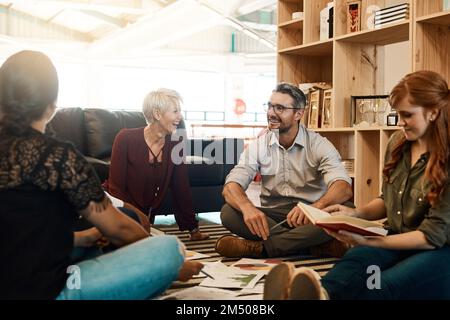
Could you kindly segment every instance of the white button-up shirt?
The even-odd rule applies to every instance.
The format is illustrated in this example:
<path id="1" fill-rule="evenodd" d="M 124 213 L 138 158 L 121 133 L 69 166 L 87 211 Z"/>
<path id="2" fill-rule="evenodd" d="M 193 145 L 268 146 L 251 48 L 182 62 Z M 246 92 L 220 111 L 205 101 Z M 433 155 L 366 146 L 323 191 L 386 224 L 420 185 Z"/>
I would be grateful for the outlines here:
<path id="1" fill-rule="evenodd" d="M 269 131 L 250 144 L 245 149 L 240 158 L 239 162 L 228 175 L 225 183 L 236 182 L 246 190 L 258 171 L 262 175 L 261 196 L 261 206 L 265 208 L 276 208 L 296 205 L 298 201 L 309 203 L 315 202 L 325 194 L 332 183 L 338 180 L 342 180 L 351 184 L 352 182 L 341 162 L 341 158 L 337 150 L 327 139 L 301 125 L 293 145 L 286 149 L 280 145 L 276 133 Z"/>

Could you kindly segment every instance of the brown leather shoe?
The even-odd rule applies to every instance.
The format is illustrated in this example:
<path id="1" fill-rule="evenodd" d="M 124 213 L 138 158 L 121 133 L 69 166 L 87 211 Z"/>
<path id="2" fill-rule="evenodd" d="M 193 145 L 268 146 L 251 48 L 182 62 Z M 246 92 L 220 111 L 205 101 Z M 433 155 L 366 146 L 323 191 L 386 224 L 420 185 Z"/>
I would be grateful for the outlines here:
<path id="1" fill-rule="evenodd" d="M 190 240 L 193 241 L 198 241 L 205 240 L 209 239 L 210 236 L 206 233 L 203 233 L 198 230 L 197 231 L 190 233 Z"/>
<path id="2" fill-rule="evenodd" d="M 350 247 L 346 244 L 336 239 L 333 239 L 320 245 L 316 246 L 310 248 L 310 253 L 315 256 L 319 257 L 328 256 L 339 258 L 343 257 Z"/>
<path id="3" fill-rule="evenodd" d="M 263 246 L 262 241 L 253 241 L 236 237 L 230 235 L 226 235 L 219 238 L 215 244 L 215 248 L 216 252 L 223 256 L 231 258 L 249 257 L 250 258 L 262 258 Z"/>

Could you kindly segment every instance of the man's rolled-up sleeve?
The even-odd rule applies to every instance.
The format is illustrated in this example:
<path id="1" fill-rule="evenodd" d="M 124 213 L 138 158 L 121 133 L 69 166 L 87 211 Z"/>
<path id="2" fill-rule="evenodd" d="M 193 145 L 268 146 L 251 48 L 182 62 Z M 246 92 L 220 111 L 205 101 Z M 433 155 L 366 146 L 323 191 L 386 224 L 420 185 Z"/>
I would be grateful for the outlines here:
<path id="1" fill-rule="evenodd" d="M 316 153 L 319 158 L 319 165 L 318 170 L 322 175 L 325 182 L 328 187 L 336 181 L 341 180 L 345 181 L 351 185 L 352 181 L 348 175 L 346 170 L 341 161 L 341 157 L 340 155 L 331 142 L 329 142 L 326 138 L 322 138 L 317 140 L 314 148 Z"/>
<path id="2" fill-rule="evenodd" d="M 259 170 L 258 157 L 258 145 L 256 141 L 247 146 L 244 150 L 237 165 L 232 169 L 226 178 L 225 184 L 232 182 L 238 183 L 245 191 L 253 180 L 256 174 Z"/>

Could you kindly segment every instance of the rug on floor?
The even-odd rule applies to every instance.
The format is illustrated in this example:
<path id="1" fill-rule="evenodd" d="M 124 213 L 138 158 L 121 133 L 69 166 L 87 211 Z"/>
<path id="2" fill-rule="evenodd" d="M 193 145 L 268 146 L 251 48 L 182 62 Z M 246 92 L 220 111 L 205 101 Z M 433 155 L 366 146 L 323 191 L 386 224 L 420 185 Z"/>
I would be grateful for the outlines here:
<path id="1" fill-rule="evenodd" d="M 179 231 L 178 226 L 157 226 L 158 229 L 168 235 L 175 235 L 185 244 L 187 249 L 208 255 L 209 257 L 196 260 L 202 262 L 209 262 L 222 261 L 225 265 L 230 265 L 239 260 L 239 258 L 226 258 L 216 253 L 214 248 L 216 240 L 220 237 L 231 233 L 221 225 L 212 224 L 214 225 L 205 225 L 201 226 L 201 230 L 207 232 L 210 236 L 209 240 L 197 241 L 190 241 L 188 233 Z M 302 256 L 298 255 L 296 256 L 281 257 L 276 259 L 292 262 L 296 268 L 303 267 L 308 267 L 313 269 L 318 272 L 322 277 L 325 274 L 331 269 L 338 259 L 334 258 L 319 258 L 311 256 Z M 171 294 L 179 290 L 196 286 L 201 283 L 205 277 L 199 277 L 186 282 L 181 282 L 177 281 L 163 294 L 166 295 Z"/>

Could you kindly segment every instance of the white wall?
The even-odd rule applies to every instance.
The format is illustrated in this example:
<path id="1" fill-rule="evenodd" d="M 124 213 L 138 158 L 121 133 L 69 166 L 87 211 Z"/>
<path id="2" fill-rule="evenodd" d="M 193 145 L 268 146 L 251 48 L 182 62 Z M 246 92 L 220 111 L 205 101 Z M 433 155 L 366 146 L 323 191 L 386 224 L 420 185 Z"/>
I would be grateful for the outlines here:
<path id="1" fill-rule="evenodd" d="M 409 42 L 403 42 L 401 43 L 394 44 L 385 47 L 385 66 L 384 64 L 385 69 L 384 90 L 387 95 L 398 82 L 402 78 L 407 74 L 411 72 L 412 60 Z"/>

